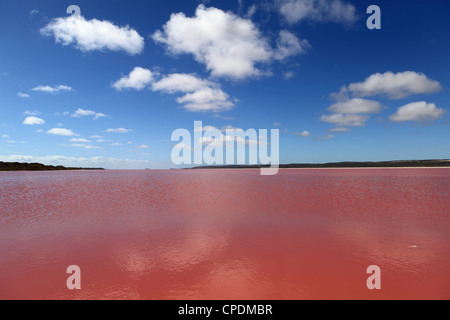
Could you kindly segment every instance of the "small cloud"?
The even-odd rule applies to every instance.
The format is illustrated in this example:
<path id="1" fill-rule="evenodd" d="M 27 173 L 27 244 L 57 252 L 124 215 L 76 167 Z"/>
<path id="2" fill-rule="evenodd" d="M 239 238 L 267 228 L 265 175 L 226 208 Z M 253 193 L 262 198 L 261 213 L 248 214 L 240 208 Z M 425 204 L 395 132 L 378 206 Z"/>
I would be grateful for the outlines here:
<path id="1" fill-rule="evenodd" d="M 77 147 L 87 149 L 104 149 L 101 147 L 95 146 L 83 144 L 72 144 L 69 146 L 73 147 Z"/>
<path id="2" fill-rule="evenodd" d="M 25 125 L 41 125 L 45 124 L 45 120 L 32 116 L 28 117 L 23 121 L 24 126 Z"/>
<path id="3" fill-rule="evenodd" d="M 72 142 L 87 143 L 91 142 L 90 141 L 90 140 L 82 138 L 73 138 L 69 141 Z"/>
<path id="4" fill-rule="evenodd" d="M 52 87 L 50 86 L 38 86 L 32 89 L 31 90 L 31 91 L 42 92 L 52 94 L 56 94 L 62 91 L 69 92 L 73 91 L 73 88 L 70 87 L 65 85 L 60 85 Z"/>
<path id="5" fill-rule="evenodd" d="M 49 130 L 48 129 L 47 134 L 49 134 L 61 136 L 75 136 L 75 135 L 72 130 L 68 129 L 60 128 L 54 128 Z"/>
<path id="6" fill-rule="evenodd" d="M 77 111 L 70 116 L 76 118 L 88 117 L 86 116 L 91 116 L 96 120 L 103 117 L 108 117 L 108 115 L 102 113 L 98 113 L 94 111 L 90 110 L 85 110 L 81 108 L 80 107 Z"/>
<path id="7" fill-rule="evenodd" d="M 334 124 L 338 126 L 350 126 L 361 127 L 365 126 L 366 122 L 369 120 L 370 116 L 357 114 L 333 114 L 331 115 L 324 115 L 319 119 L 323 122 Z"/>
<path id="8" fill-rule="evenodd" d="M 273 125 L 275 127 L 280 127 L 283 125 L 279 122 L 274 122 Z"/>
<path id="9" fill-rule="evenodd" d="M 428 78 L 425 74 L 411 71 L 397 73 L 387 72 L 383 74 L 379 73 L 373 74 L 367 78 L 362 82 L 356 83 L 352 83 L 346 87 L 344 86 L 338 94 L 334 94 L 335 97 L 340 97 L 348 95 L 349 93 L 356 97 L 362 97 L 387 96 L 389 99 L 396 100 L 419 94 L 429 94 L 439 92 L 442 88 L 441 84 L 437 81 Z"/>
<path id="10" fill-rule="evenodd" d="M 106 130 L 107 133 L 119 133 L 124 134 L 129 133 L 133 131 L 132 129 L 118 128 L 112 129 L 114 128 L 111 128 Z"/>
<path id="11" fill-rule="evenodd" d="M 18 97 L 23 98 L 30 98 L 30 96 L 31 95 L 27 94 L 21 92 L 18 92 L 17 95 Z"/>
<path id="12" fill-rule="evenodd" d="M 336 137 L 333 135 L 327 135 L 327 136 L 315 138 L 314 141 L 324 141 L 333 139 Z"/>
<path id="13" fill-rule="evenodd" d="M 307 131 L 304 131 L 300 133 L 298 132 L 292 132 L 292 134 L 300 137 L 307 137 L 311 136 L 311 133 Z"/>
<path id="14" fill-rule="evenodd" d="M 2 138 L 6 139 L 10 138 L 7 134 L 3 134 L 2 137 Z"/>
<path id="15" fill-rule="evenodd" d="M 318 22 L 328 22 L 339 23 L 345 25 L 351 25 L 357 21 L 358 19 L 355 6 L 353 4 L 339 0 L 282 0 L 278 1 L 277 0 L 279 13 L 284 17 L 289 24 L 294 24 L 306 20 Z"/>
<path id="16" fill-rule="evenodd" d="M 141 145 L 136 147 L 139 149 L 149 149 L 149 146 L 147 145 Z"/>
<path id="17" fill-rule="evenodd" d="M 144 38 L 139 35 L 138 32 L 128 26 L 120 27 L 108 21 L 100 21 L 96 19 L 88 20 L 81 16 L 72 15 L 68 17 L 54 19 L 44 28 L 40 30 L 41 35 L 55 38 L 56 43 L 60 43 L 64 46 L 72 45 L 77 49 L 83 52 L 111 50 L 112 51 L 124 51 L 131 55 L 135 55 L 141 53 L 144 48 Z"/>
<path id="18" fill-rule="evenodd" d="M 111 143 L 110 146 L 121 146 L 124 144 L 120 143 Z"/>
<path id="19" fill-rule="evenodd" d="M 328 132 L 335 133 L 339 133 L 350 132 L 351 130 L 351 129 L 343 127 L 337 127 L 335 128 L 329 129 Z"/>
<path id="20" fill-rule="evenodd" d="M 29 12 L 29 16 L 34 16 L 38 14 L 39 14 L 39 10 L 32 10 Z"/>
<path id="21" fill-rule="evenodd" d="M 289 80 L 295 77 L 295 72 L 289 71 L 288 72 L 284 72 L 283 75 L 284 80 Z"/>
<path id="22" fill-rule="evenodd" d="M 329 111 L 334 113 L 353 114 L 367 114 L 376 113 L 380 112 L 384 107 L 377 101 L 368 100 L 359 98 L 354 98 L 347 100 L 338 102 L 332 105 L 328 109 Z"/>
<path id="23" fill-rule="evenodd" d="M 409 121 L 424 122 L 428 122 L 436 120 L 443 117 L 446 112 L 446 110 L 438 108 L 434 103 L 429 103 L 422 101 L 408 104 L 399 108 L 395 114 L 390 116 L 389 119 L 394 122 L 405 122 Z"/>
<path id="24" fill-rule="evenodd" d="M 29 116 L 34 116 L 41 115 L 41 112 L 34 110 L 36 111 L 26 111 L 25 110 L 24 115 Z"/>
<path id="25" fill-rule="evenodd" d="M 94 135 L 89 137 L 92 139 L 101 139 L 104 137 L 99 135 L 98 135 Z"/>
<path id="26" fill-rule="evenodd" d="M 150 70 L 139 67 L 135 67 L 128 76 L 124 76 L 116 82 L 112 84 L 112 87 L 119 91 L 126 89 L 133 89 L 139 91 L 145 89 L 153 81 L 154 75 Z"/>

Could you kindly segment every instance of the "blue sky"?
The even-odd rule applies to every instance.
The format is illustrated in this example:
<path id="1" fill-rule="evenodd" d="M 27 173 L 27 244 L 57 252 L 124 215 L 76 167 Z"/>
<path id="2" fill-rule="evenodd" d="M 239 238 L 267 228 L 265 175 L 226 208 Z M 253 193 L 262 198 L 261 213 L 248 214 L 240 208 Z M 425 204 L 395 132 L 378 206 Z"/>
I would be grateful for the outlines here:
<path id="1" fill-rule="evenodd" d="M 287 163 L 449 158 L 450 134 L 450 90 L 450 4 L 446 1 L 351 1 L 343 0 L 213 1 L 21 1 L 3 0 L 0 4 L 0 38 L 2 42 L 0 53 L 0 161 L 38 162 L 71 166 L 98 166 L 116 169 L 171 168 L 172 132 L 179 128 L 193 129 L 194 121 L 202 121 L 205 126 L 280 130 L 280 163 Z M 382 30 L 368 30 L 366 8 L 373 3 L 381 8 Z M 74 4 L 81 8 L 81 17 L 68 15 L 65 9 Z"/>

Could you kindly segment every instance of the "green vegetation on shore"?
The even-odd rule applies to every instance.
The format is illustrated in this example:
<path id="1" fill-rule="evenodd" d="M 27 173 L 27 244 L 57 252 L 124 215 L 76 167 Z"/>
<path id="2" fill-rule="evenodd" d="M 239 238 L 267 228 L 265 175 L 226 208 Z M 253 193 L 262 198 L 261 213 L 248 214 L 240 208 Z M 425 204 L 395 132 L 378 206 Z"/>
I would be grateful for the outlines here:
<path id="1" fill-rule="evenodd" d="M 278 168 L 383 168 L 406 167 L 450 167 L 450 160 L 401 160 L 399 161 L 368 162 L 341 162 L 335 163 L 313 164 L 281 164 Z M 267 167 L 269 166 L 251 165 L 252 166 L 246 165 L 226 165 L 222 166 L 206 166 L 194 167 L 190 169 L 239 169 L 258 168 Z"/>
<path id="2" fill-rule="evenodd" d="M 76 170 L 105 170 L 101 168 L 69 168 L 62 166 L 51 166 L 45 165 L 38 163 L 20 163 L 16 162 L 12 163 L 8 162 L 0 162 L 0 171 L 41 171 Z"/>

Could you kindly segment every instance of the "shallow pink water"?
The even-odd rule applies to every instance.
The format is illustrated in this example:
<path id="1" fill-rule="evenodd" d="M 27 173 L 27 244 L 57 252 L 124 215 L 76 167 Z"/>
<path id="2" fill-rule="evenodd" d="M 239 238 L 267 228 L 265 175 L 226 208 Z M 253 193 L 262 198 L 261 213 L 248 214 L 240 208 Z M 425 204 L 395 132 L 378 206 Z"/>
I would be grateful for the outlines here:
<path id="1" fill-rule="evenodd" d="M 0 173 L 0 299 L 450 299 L 450 169 L 346 169 L 308 170 L 282 170 L 274 177 L 261 177 L 258 170 L 56 172 L 23 173 Z M 66 268 L 77 264 L 81 269 L 82 290 L 68 290 Z M 377 264 L 381 269 L 381 290 L 368 290 L 366 268 Z"/>

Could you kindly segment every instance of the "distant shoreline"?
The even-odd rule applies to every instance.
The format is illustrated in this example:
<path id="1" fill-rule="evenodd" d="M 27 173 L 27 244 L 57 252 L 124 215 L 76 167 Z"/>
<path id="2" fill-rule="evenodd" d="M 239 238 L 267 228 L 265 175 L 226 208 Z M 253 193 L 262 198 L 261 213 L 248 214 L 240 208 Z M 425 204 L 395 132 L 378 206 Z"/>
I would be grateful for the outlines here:
<path id="1" fill-rule="evenodd" d="M 360 169 L 375 168 L 450 168 L 450 160 L 402 160 L 398 161 L 365 162 L 342 162 L 318 164 L 280 164 L 278 169 L 335 169 L 356 168 Z M 254 169 L 267 168 L 270 166 L 252 165 L 231 165 L 225 166 L 202 166 L 187 168 L 189 170 L 214 169 Z"/>
<path id="2" fill-rule="evenodd" d="M 0 162 L 0 171 L 8 172 L 15 171 L 70 171 L 77 170 L 75 171 L 90 170 L 106 170 L 102 168 L 75 168 L 60 166 L 55 166 L 45 165 L 38 163 L 29 163 L 7 162 Z"/>

